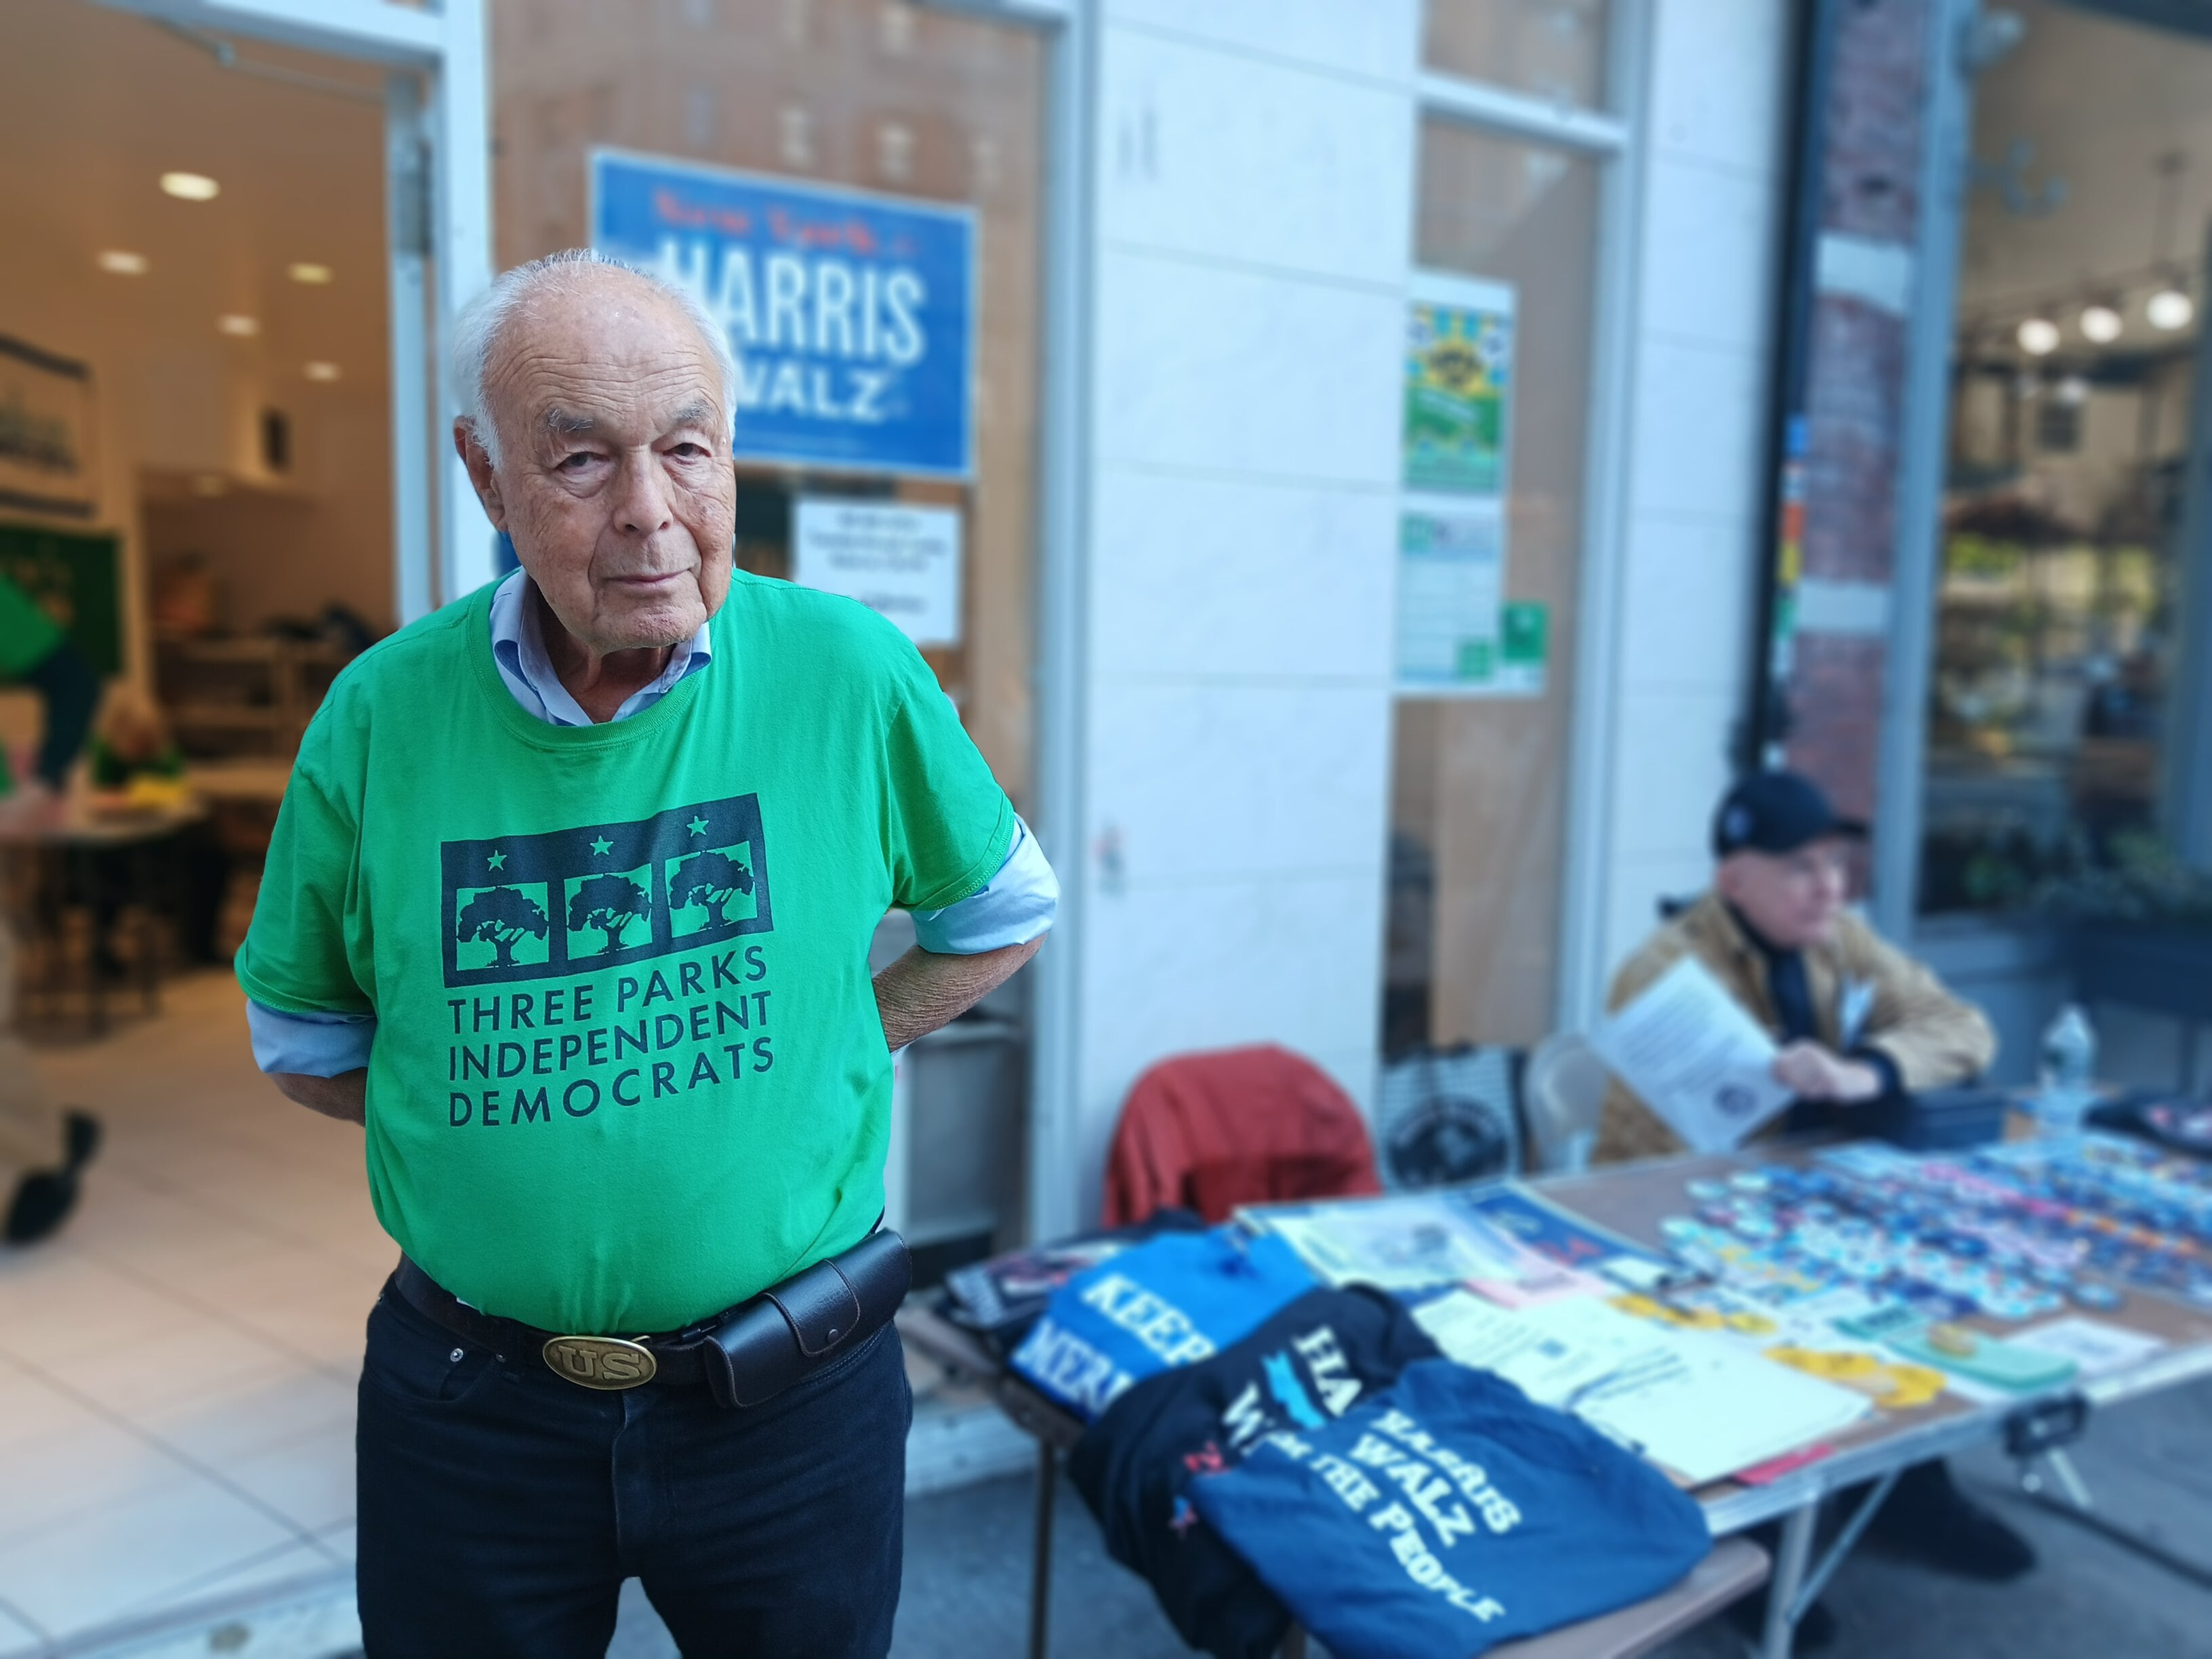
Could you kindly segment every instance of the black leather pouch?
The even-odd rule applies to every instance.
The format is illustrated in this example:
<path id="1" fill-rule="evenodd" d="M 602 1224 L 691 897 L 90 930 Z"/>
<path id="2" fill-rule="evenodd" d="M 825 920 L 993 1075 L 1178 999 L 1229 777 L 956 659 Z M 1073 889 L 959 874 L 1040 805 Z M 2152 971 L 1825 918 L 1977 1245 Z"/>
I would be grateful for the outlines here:
<path id="1" fill-rule="evenodd" d="M 757 1407 L 846 1353 L 890 1320 L 911 1285 L 911 1264 L 907 1247 L 900 1235 L 886 1227 L 845 1252 L 803 1270 L 747 1302 L 707 1333 L 700 1352 L 706 1381 L 717 1404 L 726 1408 Z"/>

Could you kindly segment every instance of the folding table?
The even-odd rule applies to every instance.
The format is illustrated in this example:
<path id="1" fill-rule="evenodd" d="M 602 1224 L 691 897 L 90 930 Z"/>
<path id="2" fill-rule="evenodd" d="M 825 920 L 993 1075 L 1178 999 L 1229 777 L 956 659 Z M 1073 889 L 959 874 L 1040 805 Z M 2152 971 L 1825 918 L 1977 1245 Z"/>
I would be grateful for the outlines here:
<path id="1" fill-rule="evenodd" d="M 1085 1431 L 1081 1420 L 1051 1403 L 1015 1376 L 974 1335 L 929 1310 L 910 1306 L 897 1316 L 900 1333 L 917 1351 L 954 1372 L 981 1383 L 1009 1419 L 1038 1442 L 1028 1651 L 1030 1659 L 1048 1659 L 1050 1571 L 1055 1485 L 1060 1457 Z M 1722 1540 L 1710 1555 L 1680 1584 L 1644 1602 L 1533 1638 L 1490 1649 L 1493 1659 L 1634 1659 L 1755 1589 L 1769 1575 L 1766 1553 L 1746 1539 Z M 1304 1632 L 1294 1625 L 1281 1650 L 1283 1659 L 1305 1659 L 1307 1645 Z"/>
<path id="2" fill-rule="evenodd" d="M 2182 1573 L 2203 1579 L 2209 1569 L 2103 1522 L 2065 1449 L 2100 1409 L 2212 1376 L 2212 1317 L 2158 1295 L 2113 1286 L 2124 1292 L 2118 1306 L 2087 1316 L 2160 1340 L 2163 1348 L 2134 1366 L 1989 1405 L 1970 1402 L 1951 1393 L 1912 1411 L 1876 1412 L 1833 1439 L 1826 1455 L 1762 1486 L 1717 1481 L 1696 1492 L 1718 1545 L 1704 1568 L 1672 1592 L 1618 1614 L 1491 1651 L 1524 1659 L 1638 1654 L 1754 1589 L 1771 1572 L 1768 1556 L 1740 1535 L 1760 1523 L 1781 1522 L 1760 1659 L 1790 1659 L 1795 1627 L 1861 1537 L 1905 1468 L 1983 1443 L 2002 1441 L 2019 1469 L 2023 1490 Z M 975 1336 L 935 1313 L 916 1308 L 900 1315 L 900 1330 L 922 1353 L 981 1382 L 1009 1418 L 1039 1443 L 1030 1647 L 1031 1659 L 1045 1657 L 1053 1486 L 1060 1454 L 1081 1435 L 1083 1425 L 1024 1384 Z M 1661 1249 L 1661 1219 L 1696 1210 L 1686 1183 L 1809 1155 L 1805 1149 L 1761 1146 L 1735 1156 L 1666 1159 L 1530 1182 L 1547 1200 L 1601 1230 L 1650 1249 Z M 1817 1560 L 1814 1538 L 1824 1500 L 1858 1486 L 1867 1489 Z M 2001 1336 L 2008 1328 L 1984 1318 L 1958 1322 Z M 1295 1631 L 1285 1654 L 1302 1656 L 1304 1638 Z"/>

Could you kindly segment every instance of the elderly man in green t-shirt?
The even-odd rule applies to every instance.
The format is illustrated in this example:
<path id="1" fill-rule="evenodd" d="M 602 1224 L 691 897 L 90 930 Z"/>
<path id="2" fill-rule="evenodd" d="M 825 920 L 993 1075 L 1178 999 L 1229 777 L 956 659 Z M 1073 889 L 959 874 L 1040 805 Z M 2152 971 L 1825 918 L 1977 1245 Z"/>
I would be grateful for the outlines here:
<path id="1" fill-rule="evenodd" d="M 457 322 L 454 373 L 467 404 L 455 441 L 483 506 L 521 569 L 371 648 L 339 678 L 301 744 L 239 967 L 259 1061 L 293 1100 L 365 1127 L 370 1194 L 404 1256 L 370 1319 L 358 1425 L 360 1613 L 370 1656 L 602 1656 L 623 1577 L 637 1576 L 686 1653 L 833 1657 L 885 1653 L 898 1587 L 908 1389 L 890 1315 L 907 1284 L 902 1246 L 879 1231 L 893 1051 L 966 1009 L 1030 958 L 1053 916 L 1052 875 L 917 652 L 860 605 L 732 570 L 733 366 L 715 325 L 674 286 L 579 252 L 510 270 Z M 871 981 L 870 939 L 889 908 L 915 914 L 918 947 Z"/>

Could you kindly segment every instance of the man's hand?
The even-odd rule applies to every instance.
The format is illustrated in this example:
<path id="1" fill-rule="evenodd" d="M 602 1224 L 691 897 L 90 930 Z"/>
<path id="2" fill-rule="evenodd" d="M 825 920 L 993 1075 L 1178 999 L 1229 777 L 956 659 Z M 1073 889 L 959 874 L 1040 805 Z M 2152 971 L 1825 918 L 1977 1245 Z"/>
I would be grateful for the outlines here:
<path id="1" fill-rule="evenodd" d="M 1800 1039 L 1784 1047 L 1772 1063 L 1771 1073 L 1776 1080 L 1804 1100 L 1851 1103 L 1871 1100 L 1881 1095 L 1885 1085 L 1881 1073 L 1871 1065 L 1839 1057 L 1817 1042 Z"/>
<path id="2" fill-rule="evenodd" d="M 296 1073 L 270 1073 L 271 1081 L 289 1099 L 325 1116 L 358 1125 L 365 1123 L 365 1089 L 367 1072 L 364 1067 L 327 1078 Z"/>
<path id="3" fill-rule="evenodd" d="M 1043 936 L 1027 943 L 972 955 L 933 954 L 915 946 L 874 977 L 873 983 L 887 1047 L 894 1051 L 953 1020 L 1019 969 L 1042 946 Z"/>

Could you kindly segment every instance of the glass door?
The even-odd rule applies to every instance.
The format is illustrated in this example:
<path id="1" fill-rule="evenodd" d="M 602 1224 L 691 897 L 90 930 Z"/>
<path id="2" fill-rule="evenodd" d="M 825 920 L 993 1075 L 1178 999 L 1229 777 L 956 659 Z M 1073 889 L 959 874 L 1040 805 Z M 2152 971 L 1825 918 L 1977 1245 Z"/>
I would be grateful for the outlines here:
<path id="1" fill-rule="evenodd" d="M 1603 160 L 1580 149 L 1432 115 L 1420 125 L 1414 281 L 1408 319 L 1400 520 L 1399 608 L 1383 1022 L 1386 1064 L 1426 1047 L 1534 1043 L 1552 1028 L 1561 912 L 1565 786 L 1571 735 Z M 1511 95 L 1537 94 L 1559 109 L 1595 104 L 1602 94 L 1608 9 L 1595 0 L 1431 1 L 1425 46 L 1431 66 Z"/>

